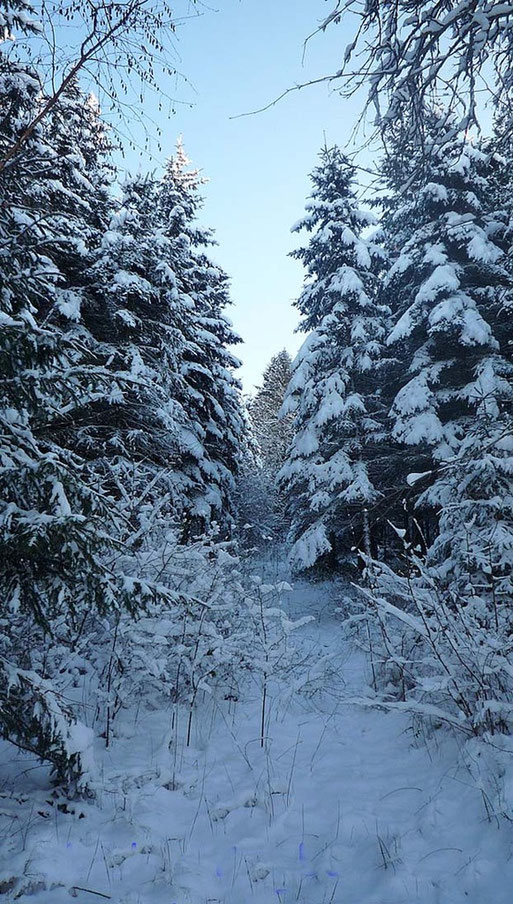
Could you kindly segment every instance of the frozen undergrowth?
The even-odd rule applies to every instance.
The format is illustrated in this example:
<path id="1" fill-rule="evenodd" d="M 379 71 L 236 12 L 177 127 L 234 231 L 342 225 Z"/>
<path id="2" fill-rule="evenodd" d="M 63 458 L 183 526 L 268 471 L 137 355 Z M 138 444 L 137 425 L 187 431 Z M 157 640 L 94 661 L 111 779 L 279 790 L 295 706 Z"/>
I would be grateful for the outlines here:
<path id="1" fill-rule="evenodd" d="M 348 700 L 369 689 L 366 660 L 344 636 L 336 609 L 343 591 L 332 584 L 297 585 L 287 602 L 291 616 L 315 615 L 315 620 L 290 637 L 305 661 L 300 671 L 268 686 L 264 747 L 260 747 L 261 681 L 249 677 L 240 700 L 200 699 L 192 722 L 191 745 L 187 748 L 188 708 L 178 704 L 153 709 L 137 698 L 115 718 L 113 747 L 96 742 L 101 781 L 96 800 L 66 801 L 52 797 L 47 768 L 1 744 L 0 831 L 5 843 L 0 875 L 0 900 L 54 904 L 108 900 L 125 904 L 372 904 L 484 904 L 510 904 L 513 878 L 513 831 L 508 820 L 500 816 L 490 781 L 490 759 L 501 752 L 479 744 L 464 749 L 462 740 L 441 730 L 429 736 L 414 734 L 408 715 L 358 708 Z"/>

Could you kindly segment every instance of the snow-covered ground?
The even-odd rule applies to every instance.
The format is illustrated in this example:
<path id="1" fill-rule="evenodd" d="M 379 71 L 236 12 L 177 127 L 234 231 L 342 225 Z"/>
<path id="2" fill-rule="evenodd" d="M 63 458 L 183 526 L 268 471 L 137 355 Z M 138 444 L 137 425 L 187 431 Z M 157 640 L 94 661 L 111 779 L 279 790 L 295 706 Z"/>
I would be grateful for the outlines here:
<path id="1" fill-rule="evenodd" d="M 82 904 L 109 899 L 124 904 L 395 904 L 510 904 L 513 898 L 513 827 L 494 814 L 490 796 L 476 783 L 477 763 L 469 770 L 469 751 L 462 752 L 462 741 L 444 731 L 414 734 L 409 716 L 360 707 L 350 702 L 370 681 L 365 658 L 344 634 L 337 609 L 342 591 L 334 585 L 298 584 L 286 603 L 294 617 L 311 614 L 315 619 L 290 637 L 303 656 L 302 670 L 271 684 L 266 703 L 266 745 L 260 746 L 261 683 L 249 680 L 243 700 L 202 700 L 192 720 L 192 744 L 186 747 L 187 712 L 175 707 L 150 709 L 139 699 L 116 717 L 114 742 L 107 751 L 99 739 L 96 753 L 101 764 L 101 788 L 95 800 L 70 802 L 52 799 L 47 769 L 7 744 L 1 745 L 0 824 L 3 846 L 0 880 L 0 900 L 60 904 L 73 898 Z"/>

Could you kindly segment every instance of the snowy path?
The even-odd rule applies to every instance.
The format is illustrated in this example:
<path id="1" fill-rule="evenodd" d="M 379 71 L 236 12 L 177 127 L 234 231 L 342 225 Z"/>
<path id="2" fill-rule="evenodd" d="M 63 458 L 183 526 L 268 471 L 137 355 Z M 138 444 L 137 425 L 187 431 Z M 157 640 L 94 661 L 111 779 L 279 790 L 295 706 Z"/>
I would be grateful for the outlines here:
<path id="1" fill-rule="evenodd" d="M 413 736 L 407 717 L 360 709 L 346 700 L 367 681 L 364 658 L 344 640 L 332 596 L 322 585 L 298 586 L 288 603 L 294 615 L 314 614 L 315 620 L 302 631 L 301 648 L 322 651 L 332 662 L 324 693 L 298 694 L 286 685 L 272 687 L 268 702 L 267 743 L 263 750 L 258 743 L 261 691 L 257 685 L 244 701 L 202 706 L 193 724 L 193 746 L 185 748 L 185 713 L 177 729 L 171 727 L 171 711 L 143 713 L 135 707 L 118 726 L 114 748 L 102 751 L 103 789 L 98 803 L 78 804 L 75 814 L 57 812 L 47 801 L 46 770 L 34 767 L 21 776 L 22 760 L 4 746 L 9 772 L 27 799 L 25 803 L 10 795 L 7 778 L 1 800 L 8 855 L 0 873 L 0 889 L 9 901 L 9 875 L 26 874 L 25 890 L 16 900 L 59 904 L 73 898 L 82 903 L 109 899 L 120 904 L 358 904 L 510 904 L 513 898 L 513 833 L 507 825 L 487 820 L 483 796 L 458 758 L 457 742 L 441 733 L 425 741 Z"/>

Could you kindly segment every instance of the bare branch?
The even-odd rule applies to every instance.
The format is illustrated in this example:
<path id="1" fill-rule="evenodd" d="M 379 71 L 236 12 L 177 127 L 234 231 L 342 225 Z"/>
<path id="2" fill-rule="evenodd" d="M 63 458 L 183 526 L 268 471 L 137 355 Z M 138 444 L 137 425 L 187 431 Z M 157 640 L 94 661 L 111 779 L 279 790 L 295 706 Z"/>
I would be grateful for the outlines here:
<path id="1" fill-rule="evenodd" d="M 270 102 L 262 107 L 256 110 L 234 115 L 229 118 L 231 119 L 236 119 L 258 114 L 264 112 L 277 104 L 285 97 L 291 93 L 298 91 L 304 88 L 325 82 L 329 82 L 341 77 L 342 73 L 339 72 L 334 75 L 322 76 L 304 83 L 297 84 L 285 90 L 280 95 Z"/>
<path id="2" fill-rule="evenodd" d="M 36 38 L 41 48 L 49 47 L 50 56 L 48 86 L 43 85 L 41 106 L 17 140 L 0 155 L 0 173 L 25 146 L 39 124 L 54 108 L 71 83 L 82 73 L 92 74 L 96 84 L 101 84 L 115 105 L 122 105 L 118 93 L 127 94 L 133 75 L 144 84 L 161 92 L 160 72 L 165 76 L 177 76 L 176 70 L 169 60 L 170 36 L 176 32 L 176 25 L 193 16 L 174 17 L 167 0 L 129 0 L 113 3 L 102 0 L 70 0 L 62 5 L 55 0 L 52 12 L 44 5 L 42 13 L 45 17 L 44 29 Z M 80 44 L 75 46 L 72 57 L 62 66 L 62 51 L 56 56 L 56 48 L 54 20 L 59 17 L 67 26 L 80 33 Z M 24 45 L 17 43 L 18 57 L 23 63 Z M 60 79 L 57 78 L 56 61 L 60 57 Z M 34 54 L 27 51 L 25 58 L 34 60 Z M 192 0 L 193 5 L 199 4 L 202 0 Z"/>

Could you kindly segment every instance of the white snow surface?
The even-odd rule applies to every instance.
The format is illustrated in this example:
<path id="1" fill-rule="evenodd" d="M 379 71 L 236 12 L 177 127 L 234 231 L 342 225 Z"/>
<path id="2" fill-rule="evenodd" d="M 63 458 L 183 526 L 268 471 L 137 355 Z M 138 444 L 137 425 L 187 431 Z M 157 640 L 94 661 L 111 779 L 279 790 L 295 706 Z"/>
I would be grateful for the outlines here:
<path id="1" fill-rule="evenodd" d="M 262 686 L 249 677 L 244 695 L 239 701 L 205 698 L 194 715 L 191 747 L 185 745 L 187 710 L 136 699 L 114 720 L 114 738 L 108 750 L 99 738 L 95 750 L 101 777 L 96 799 L 68 801 L 65 813 L 56 808 L 46 767 L 1 742 L 0 833 L 4 841 L 0 872 L 0 890 L 6 901 L 63 904 L 72 898 L 80 904 L 109 900 L 123 904 L 369 904 L 510 904 L 513 884 L 512 827 L 487 809 L 486 795 L 464 764 L 462 739 L 441 728 L 430 735 L 412 728 L 409 715 L 359 706 L 354 699 L 369 694 L 369 665 L 343 628 L 339 607 L 350 607 L 351 588 L 341 583 L 298 583 L 282 603 L 292 617 L 313 616 L 312 622 L 290 636 L 304 656 L 301 672 L 269 687 L 264 748 L 258 743 Z M 288 577 L 283 569 L 271 579 Z"/>

